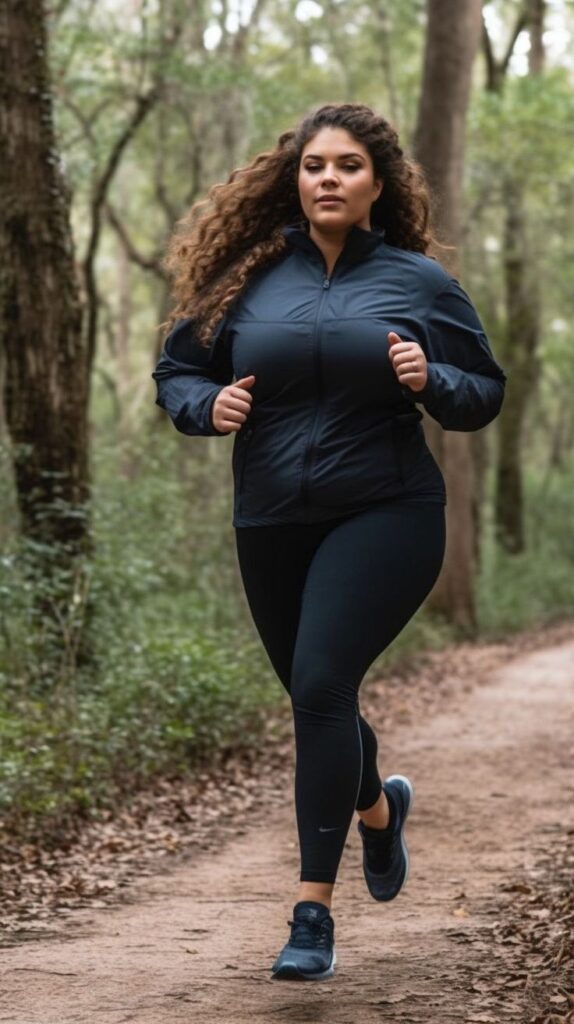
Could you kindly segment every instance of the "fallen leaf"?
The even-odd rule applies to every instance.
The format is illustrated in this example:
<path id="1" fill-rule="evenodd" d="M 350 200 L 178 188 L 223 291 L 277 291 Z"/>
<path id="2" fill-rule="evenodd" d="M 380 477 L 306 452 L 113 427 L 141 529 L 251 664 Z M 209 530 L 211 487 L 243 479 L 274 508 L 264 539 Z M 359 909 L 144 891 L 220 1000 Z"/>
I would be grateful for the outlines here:
<path id="1" fill-rule="evenodd" d="M 453 916 L 460 918 L 466 918 L 470 916 L 468 910 L 464 907 L 460 907 L 452 911 Z"/>
<path id="2" fill-rule="evenodd" d="M 519 882 L 500 886 L 501 891 L 505 892 L 514 893 L 530 894 L 532 891 L 532 887 L 525 883 Z"/>

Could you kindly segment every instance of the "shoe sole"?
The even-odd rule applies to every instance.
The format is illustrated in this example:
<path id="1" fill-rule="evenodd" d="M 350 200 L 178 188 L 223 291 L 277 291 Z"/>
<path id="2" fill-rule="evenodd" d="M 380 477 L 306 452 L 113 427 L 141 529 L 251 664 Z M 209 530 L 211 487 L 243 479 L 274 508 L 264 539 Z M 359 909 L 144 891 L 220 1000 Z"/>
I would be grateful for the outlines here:
<path id="1" fill-rule="evenodd" d="M 335 965 L 337 961 L 335 948 L 333 948 L 333 955 L 330 967 L 323 972 L 310 974 L 301 971 L 294 962 L 285 961 L 278 970 L 272 973 L 272 978 L 280 980 L 313 981 L 318 981 L 326 979 L 333 976 Z"/>
<path id="2" fill-rule="evenodd" d="M 407 808 L 402 821 L 400 837 L 402 853 L 405 859 L 405 874 L 398 891 L 390 896 L 380 897 L 372 897 L 379 902 L 388 902 L 396 898 L 405 884 L 408 878 L 410 865 L 409 856 L 404 837 L 404 827 L 414 801 L 414 789 L 409 779 L 399 774 L 395 774 L 390 776 L 384 780 L 384 784 L 395 781 L 400 781 L 406 785 L 409 793 L 409 800 Z"/>

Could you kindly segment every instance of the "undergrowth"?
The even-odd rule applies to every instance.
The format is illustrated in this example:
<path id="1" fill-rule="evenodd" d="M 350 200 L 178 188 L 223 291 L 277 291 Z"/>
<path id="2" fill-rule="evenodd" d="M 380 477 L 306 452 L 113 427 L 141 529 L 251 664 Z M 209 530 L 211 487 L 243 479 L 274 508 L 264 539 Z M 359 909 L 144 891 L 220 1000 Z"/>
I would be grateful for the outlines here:
<path id="1" fill-rule="evenodd" d="M 233 751 L 258 745 L 268 730 L 271 709 L 289 711 L 288 697 L 274 673 L 253 626 L 239 575 L 231 517 L 230 438 L 206 447 L 204 439 L 183 440 L 160 430 L 140 445 L 99 447 L 94 464 L 93 527 L 96 556 L 85 566 L 91 610 L 92 656 L 88 665 L 65 660 L 68 670 L 55 680 L 45 670 L 36 622 L 32 628 L 33 597 L 18 536 L 13 492 L 6 471 L 0 501 L 3 552 L 0 564 L 0 809 L 5 837 L 50 836 L 113 805 L 158 777 L 182 776 Z M 520 555 L 505 555 L 495 543 L 492 521 L 486 516 L 477 592 L 479 637 L 497 639 L 514 632 L 573 615 L 574 609 L 574 535 L 570 526 L 574 495 L 574 475 L 556 473 L 540 498 L 540 481 L 533 476 L 527 480 L 527 551 Z M 423 608 L 369 670 L 368 679 L 426 650 L 443 647 L 457 639 L 454 629 Z M 0 451 L 0 468 L 9 469 L 8 452 Z"/>

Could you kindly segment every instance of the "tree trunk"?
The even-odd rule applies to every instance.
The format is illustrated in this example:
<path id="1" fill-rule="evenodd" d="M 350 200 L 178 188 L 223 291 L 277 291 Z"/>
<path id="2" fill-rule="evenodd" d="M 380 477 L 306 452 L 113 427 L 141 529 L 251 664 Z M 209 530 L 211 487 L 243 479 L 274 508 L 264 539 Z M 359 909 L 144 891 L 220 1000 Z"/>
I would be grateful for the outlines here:
<path id="1" fill-rule="evenodd" d="M 522 477 L 522 435 L 528 404 L 538 373 L 537 352 L 539 333 L 540 304 L 537 283 L 529 268 L 529 248 L 526 237 L 526 211 L 525 198 L 520 183 L 511 179 L 505 185 L 504 266 L 507 322 L 503 358 L 509 381 L 505 402 L 499 418 L 499 445 L 497 466 L 496 531 L 499 541 L 509 553 L 521 553 L 525 548 L 523 490 Z"/>
<path id="2" fill-rule="evenodd" d="M 88 551 L 90 534 L 87 507 L 90 492 L 87 451 L 87 367 L 69 216 L 69 199 L 56 150 L 48 66 L 45 12 L 42 0 L 0 0 L 0 128 L 2 212 L 0 218 L 0 338 L 4 353 L 4 388 L 6 421 L 12 444 L 16 485 L 22 533 L 35 557 L 37 588 L 42 610 L 67 637 L 67 658 L 81 631 L 84 585 L 78 556 Z M 70 622 L 78 623 L 78 633 L 71 629 Z"/>
<path id="3" fill-rule="evenodd" d="M 540 331 L 541 303 L 534 250 L 528 243 L 526 198 L 521 180 L 512 173 L 513 168 L 509 167 L 504 187 L 505 218 L 503 255 L 506 299 L 506 335 L 502 356 L 509 379 L 505 401 L 499 419 L 499 441 L 495 519 L 497 539 L 510 554 L 518 554 L 526 548 L 522 470 L 522 436 L 529 401 L 536 383 L 539 368 L 537 354 Z M 530 34 L 529 73 L 532 77 L 541 73 L 544 61 L 543 30 L 545 0 L 529 0 L 526 9 Z M 499 91 L 504 86 L 504 75 L 498 75 Z"/>
<path id="4" fill-rule="evenodd" d="M 527 9 L 528 13 L 530 44 L 529 57 L 529 74 L 534 76 L 540 74 L 543 70 L 545 58 L 545 54 L 543 38 L 546 0 L 529 0 Z"/>
<path id="5" fill-rule="evenodd" d="M 428 21 L 422 86 L 413 154 L 423 166 L 433 195 L 434 226 L 441 242 L 458 247 L 462 240 L 462 197 L 466 116 L 470 94 L 472 66 L 481 36 L 481 0 L 459 0 L 455 6 L 450 0 L 427 0 Z M 475 526 L 473 508 L 473 462 L 470 435 L 460 432 L 443 432 L 435 422 L 425 416 L 425 427 L 429 443 L 444 473 L 448 493 L 447 516 L 447 545 L 444 566 L 430 599 L 431 605 L 460 627 L 470 630 L 475 628 L 474 578 L 475 574 Z M 441 260 L 454 275 L 459 271 L 458 254 L 440 252 Z"/>

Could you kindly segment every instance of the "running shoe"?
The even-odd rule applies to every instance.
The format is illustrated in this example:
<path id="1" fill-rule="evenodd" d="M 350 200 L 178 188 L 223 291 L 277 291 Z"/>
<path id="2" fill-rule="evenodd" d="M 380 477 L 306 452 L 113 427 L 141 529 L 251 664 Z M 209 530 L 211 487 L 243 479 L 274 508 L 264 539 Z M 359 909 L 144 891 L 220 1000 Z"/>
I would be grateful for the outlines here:
<path id="1" fill-rule="evenodd" d="M 334 942 L 334 922 L 327 906 L 316 901 L 301 901 L 294 905 L 293 918 L 287 922 L 291 927 L 291 937 L 279 954 L 272 968 L 272 977 L 280 979 L 303 980 L 323 980 L 333 975 L 336 958 Z"/>
<path id="2" fill-rule="evenodd" d="M 414 796 L 412 784 L 406 777 L 399 775 L 391 775 L 383 782 L 383 789 L 390 803 L 394 804 L 395 812 L 393 825 L 385 829 L 374 829 L 367 826 L 360 820 L 357 826 L 363 842 L 363 870 L 369 891 L 374 899 L 380 901 L 389 901 L 395 898 L 407 879 L 409 867 L 409 857 L 403 833 L 404 827 Z"/>

